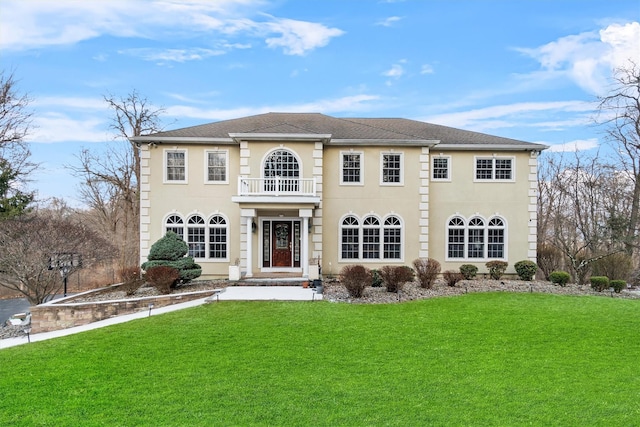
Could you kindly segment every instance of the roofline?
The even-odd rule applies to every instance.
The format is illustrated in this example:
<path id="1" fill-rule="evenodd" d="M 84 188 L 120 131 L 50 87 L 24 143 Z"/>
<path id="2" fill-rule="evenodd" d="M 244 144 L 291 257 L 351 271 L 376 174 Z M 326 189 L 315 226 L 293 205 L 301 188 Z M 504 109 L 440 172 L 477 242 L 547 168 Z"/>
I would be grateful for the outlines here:
<path id="1" fill-rule="evenodd" d="M 229 135 L 235 142 L 246 141 L 301 141 L 328 142 L 331 138 L 332 134 L 318 134 L 296 133 L 229 133 Z"/>
<path id="2" fill-rule="evenodd" d="M 208 143 L 229 144 L 233 144 L 237 143 L 231 138 L 207 137 L 166 137 L 149 135 L 147 136 L 137 136 L 128 138 L 131 142 L 138 143 L 191 143 L 189 144 L 198 143 Z"/>
<path id="3" fill-rule="evenodd" d="M 549 148 L 549 145 L 529 143 L 523 143 L 519 144 L 440 144 L 436 147 L 439 149 L 454 151 L 493 151 L 497 150 L 510 151 L 541 151 Z"/>
<path id="4" fill-rule="evenodd" d="M 413 139 L 408 140 L 400 139 L 333 139 L 327 144 L 334 146 L 352 146 L 356 145 L 367 146 L 385 146 L 394 145 L 409 146 L 432 147 L 439 144 L 441 140 Z"/>

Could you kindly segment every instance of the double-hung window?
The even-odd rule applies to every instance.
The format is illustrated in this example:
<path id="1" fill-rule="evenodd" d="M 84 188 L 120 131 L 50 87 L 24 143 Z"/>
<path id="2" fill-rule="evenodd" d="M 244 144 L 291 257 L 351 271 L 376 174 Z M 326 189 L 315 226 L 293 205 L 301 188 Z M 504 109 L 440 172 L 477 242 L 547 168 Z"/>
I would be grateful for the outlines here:
<path id="1" fill-rule="evenodd" d="M 402 153 L 388 152 L 390 153 L 381 153 L 381 185 L 403 185 L 403 157 Z"/>
<path id="2" fill-rule="evenodd" d="M 187 156 L 185 150 L 167 150 L 165 153 L 165 182 L 181 182 L 183 183 L 187 181 L 186 177 L 187 165 Z"/>
<path id="3" fill-rule="evenodd" d="M 178 215 L 172 215 L 167 218 L 165 225 L 165 233 L 170 231 L 175 233 L 182 239 L 184 239 L 184 222 L 182 218 Z"/>
<path id="4" fill-rule="evenodd" d="M 475 157 L 475 181 L 512 181 L 515 179 L 514 168 L 514 159 L 510 157 Z"/>
<path id="5" fill-rule="evenodd" d="M 214 215 L 209 222 L 209 259 L 226 260 L 228 257 L 227 244 L 228 246 L 228 225 L 226 219 L 220 215 Z"/>
<path id="6" fill-rule="evenodd" d="M 480 217 L 476 216 L 472 217 L 468 222 L 460 216 L 455 216 L 448 221 L 447 226 L 447 245 L 446 249 L 447 259 L 454 260 L 473 260 L 506 259 L 506 224 L 504 220 L 498 217 L 491 218 L 487 221 Z"/>
<path id="7" fill-rule="evenodd" d="M 451 170 L 450 172 L 451 164 L 451 156 L 437 156 L 432 158 L 432 180 L 437 181 L 451 181 Z"/>
<path id="8" fill-rule="evenodd" d="M 341 152 L 341 184 L 346 185 L 359 185 L 363 184 L 363 154 L 356 152 Z"/>
<path id="9" fill-rule="evenodd" d="M 359 260 L 368 261 L 391 260 L 401 260 L 403 256 L 402 239 L 402 224 L 399 217 L 391 215 L 382 220 L 373 215 L 367 216 L 361 221 L 352 214 L 343 219 L 340 225 L 340 252 L 342 260 Z"/>
<path id="10" fill-rule="evenodd" d="M 359 222 L 357 218 L 353 216 L 348 216 L 342 221 L 341 228 L 341 259 L 358 259 L 360 254 L 359 251 L 360 244 L 359 243 Z"/>
<path id="11" fill-rule="evenodd" d="M 224 184 L 228 183 L 228 151 L 215 150 L 206 152 L 206 182 L 211 183 Z"/>
<path id="12" fill-rule="evenodd" d="M 187 235 L 188 255 L 194 258 L 206 258 L 206 240 L 205 238 L 206 232 L 204 219 L 198 215 L 194 215 L 189 218 L 187 222 Z"/>

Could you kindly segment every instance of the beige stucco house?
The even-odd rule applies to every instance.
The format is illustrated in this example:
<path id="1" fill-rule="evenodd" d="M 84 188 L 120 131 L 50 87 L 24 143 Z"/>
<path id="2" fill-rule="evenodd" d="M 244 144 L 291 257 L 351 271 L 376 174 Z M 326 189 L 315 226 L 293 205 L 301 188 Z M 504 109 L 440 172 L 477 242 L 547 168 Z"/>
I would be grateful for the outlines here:
<path id="1" fill-rule="evenodd" d="M 337 274 L 343 266 L 358 263 L 374 269 L 386 265 L 410 265 L 415 258 L 431 257 L 442 263 L 442 270 L 457 269 L 463 264 L 474 264 L 484 273 L 487 260 L 507 260 L 510 273 L 516 261 L 536 258 L 536 223 L 537 155 L 547 146 L 405 119 L 361 118 L 339 118 L 313 113 L 269 113 L 131 138 L 141 149 L 141 262 L 146 261 L 151 245 L 170 230 L 180 234 L 188 244 L 190 254 L 202 266 L 204 278 L 227 277 L 236 265 L 244 278 L 286 271 L 314 279 L 320 266 L 323 274 Z"/>

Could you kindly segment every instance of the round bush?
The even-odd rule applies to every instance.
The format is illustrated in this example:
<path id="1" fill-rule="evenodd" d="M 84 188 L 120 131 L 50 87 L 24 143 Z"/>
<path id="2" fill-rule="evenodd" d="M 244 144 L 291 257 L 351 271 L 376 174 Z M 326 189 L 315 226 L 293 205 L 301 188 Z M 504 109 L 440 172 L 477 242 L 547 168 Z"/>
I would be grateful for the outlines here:
<path id="1" fill-rule="evenodd" d="M 608 288 L 610 282 L 607 276 L 591 276 L 590 281 L 592 289 L 598 292 L 601 292 Z"/>
<path id="2" fill-rule="evenodd" d="M 477 273 L 478 269 L 475 265 L 469 264 L 464 264 L 460 266 L 460 272 L 466 281 L 467 280 L 471 280 L 475 278 Z"/>
<path id="3" fill-rule="evenodd" d="M 622 290 L 627 288 L 627 283 L 623 280 L 611 280 L 609 285 L 613 288 L 616 293 L 620 293 Z"/>
<path id="4" fill-rule="evenodd" d="M 570 279 L 570 275 L 568 272 L 562 271 L 553 271 L 553 272 L 549 274 L 549 280 L 553 283 L 563 287 L 568 283 Z"/>
<path id="5" fill-rule="evenodd" d="M 533 280 L 538 268 L 536 263 L 532 261 L 528 260 L 523 260 L 515 263 L 514 267 L 520 279 L 525 281 L 529 281 Z"/>
<path id="6" fill-rule="evenodd" d="M 504 273 L 509 263 L 503 261 L 493 260 L 495 261 L 490 261 L 485 264 L 489 271 L 490 277 L 495 280 L 499 280 Z"/>

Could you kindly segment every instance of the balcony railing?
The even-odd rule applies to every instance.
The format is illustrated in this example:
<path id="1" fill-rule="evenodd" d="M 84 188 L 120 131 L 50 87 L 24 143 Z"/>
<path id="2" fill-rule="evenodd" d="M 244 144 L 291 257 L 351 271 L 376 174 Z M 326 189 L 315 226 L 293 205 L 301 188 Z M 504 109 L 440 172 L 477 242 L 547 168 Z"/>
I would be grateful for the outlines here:
<path id="1" fill-rule="evenodd" d="M 277 177 L 269 178 L 249 178 L 239 177 L 238 184 L 238 194 L 241 196 L 316 196 L 316 182 L 315 178 L 308 179 L 286 178 Z"/>

